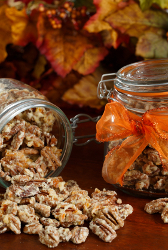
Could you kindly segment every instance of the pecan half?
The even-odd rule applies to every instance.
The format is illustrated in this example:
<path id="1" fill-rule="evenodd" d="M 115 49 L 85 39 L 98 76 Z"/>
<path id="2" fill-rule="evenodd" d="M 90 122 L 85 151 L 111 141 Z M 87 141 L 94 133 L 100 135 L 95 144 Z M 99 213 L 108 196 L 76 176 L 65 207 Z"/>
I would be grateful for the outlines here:
<path id="1" fill-rule="evenodd" d="M 114 229 L 108 224 L 107 223 L 105 220 L 99 218 L 95 218 L 90 222 L 89 227 L 92 231 L 95 234 L 101 239 L 106 242 L 113 242 L 111 241 L 117 237 L 117 235 Z"/>

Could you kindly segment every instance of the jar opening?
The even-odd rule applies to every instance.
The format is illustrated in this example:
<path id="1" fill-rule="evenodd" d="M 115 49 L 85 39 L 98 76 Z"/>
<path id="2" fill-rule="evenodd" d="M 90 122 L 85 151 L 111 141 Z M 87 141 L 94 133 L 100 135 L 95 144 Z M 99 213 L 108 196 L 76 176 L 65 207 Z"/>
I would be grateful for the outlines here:
<path id="1" fill-rule="evenodd" d="M 49 159 L 46 166 L 43 171 L 44 173 L 44 177 L 53 177 L 58 176 L 65 166 L 69 158 L 72 148 L 73 140 L 73 136 L 71 126 L 69 121 L 65 114 L 58 107 L 47 101 L 41 99 L 33 98 L 31 99 L 27 99 L 21 100 L 11 104 L 1 113 L 0 118 L 0 132 L 8 143 L 9 140 L 9 149 L 5 156 L 9 158 L 14 151 L 11 150 L 16 150 L 16 153 L 21 154 L 22 151 L 29 149 L 35 149 L 37 152 L 32 158 L 28 156 L 29 157 L 25 158 L 31 161 L 30 165 L 35 167 L 39 164 L 35 162 L 39 160 L 41 165 L 41 159 L 48 159 L 47 157 L 51 155 L 51 163 Z M 15 141 L 14 136 L 8 139 L 8 135 L 10 132 L 10 128 L 13 128 L 13 123 L 17 128 L 17 124 L 21 125 L 21 121 L 23 124 L 23 128 L 19 131 L 23 132 L 23 139 L 18 149 L 13 148 Z M 0 178 L 0 186 L 6 187 L 10 185 L 6 180 Z M 22 138 L 21 137 L 20 133 L 18 138 Z M 7 137 L 3 136 L 6 135 L 7 133 Z M 41 174 L 42 171 L 38 172 Z M 3 145 L 6 147 L 6 144 Z"/>

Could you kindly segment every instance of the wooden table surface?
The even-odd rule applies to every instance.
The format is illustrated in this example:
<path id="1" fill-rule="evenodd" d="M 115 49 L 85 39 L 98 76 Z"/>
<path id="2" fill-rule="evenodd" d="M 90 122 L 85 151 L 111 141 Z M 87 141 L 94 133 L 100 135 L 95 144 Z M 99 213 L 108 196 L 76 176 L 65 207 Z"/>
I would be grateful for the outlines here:
<path id="1" fill-rule="evenodd" d="M 97 145 L 94 141 L 89 144 L 81 147 L 74 145 L 67 165 L 62 172 L 61 175 L 65 181 L 72 179 L 76 181 L 82 189 L 88 190 L 90 195 L 96 187 L 101 190 L 104 188 L 111 190 L 115 190 L 117 193 L 117 197 L 122 199 L 123 203 L 132 205 L 134 209 L 133 213 L 126 218 L 124 227 L 117 230 L 117 237 L 110 243 L 106 243 L 101 240 L 91 232 L 90 233 L 85 243 L 78 245 L 76 245 L 70 242 L 66 243 L 60 243 L 57 248 L 59 250 L 65 249 L 70 250 L 89 250 L 93 249 L 100 250 L 111 249 L 134 250 L 157 249 L 168 250 L 168 224 L 164 224 L 161 218 L 160 214 L 149 215 L 144 210 L 144 205 L 152 199 L 148 198 L 138 198 L 124 193 L 120 191 L 104 181 L 101 175 L 101 173 L 104 155 L 104 147 L 103 143 Z M 16 235 L 11 232 L 0 235 L 0 250 L 37 250 L 50 249 L 46 246 L 41 244 L 38 239 L 38 235 L 28 235 L 24 234 Z M 85 124 L 80 127 L 78 133 L 80 134 L 90 134 L 90 130 L 95 130 L 95 123 L 89 123 L 89 125 Z M 72 117 L 77 114 L 78 111 L 71 111 L 69 110 L 65 112 L 68 118 Z M 98 116 L 93 112 L 89 111 L 90 116 Z M 0 188 L 1 193 L 6 191 L 2 188 Z"/>

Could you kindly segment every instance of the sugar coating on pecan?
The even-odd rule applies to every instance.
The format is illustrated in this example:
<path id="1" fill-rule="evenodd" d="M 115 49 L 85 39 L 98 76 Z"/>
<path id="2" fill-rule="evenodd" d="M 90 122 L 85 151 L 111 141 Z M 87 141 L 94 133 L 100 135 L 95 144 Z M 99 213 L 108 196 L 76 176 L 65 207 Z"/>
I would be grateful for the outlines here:
<path id="1" fill-rule="evenodd" d="M 106 221 L 108 225 L 110 225 L 114 230 L 118 230 L 119 228 L 124 226 L 124 221 L 121 217 L 118 212 L 118 209 L 114 206 L 108 206 L 106 207 L 105 207 L 97 212 L 96 217 L 97 217 Z"/>
<path id="2" fill-rule="evenodd" d="M 72 180 L 65 182 L 62 177 L 44 178 L 33 179 L 26 175 L 17 175 L 13 177 L 11 186 L 7 188 L 5 194 L 1 195 L 0 212 L 0 234 L 4 233 L 9 230 L 13 231 L 16 234 L 20 234 L 22 229 L 23 233 L 30 234 L 38 234 L 40 242 L 51 248 L 57 247 L 60 242 L 66 242 L 70 241 L 77 245 L 85 242 L 89 234 L 89 229 L 83 225 L 85 221 L 92 221 L 90 224 L 90 229 L 103 240 L 106 242 L 110 242 L 117 236 L 115 230 L 116 230 L 124 226 L 124 221 L 128 215 L 132 213 L 133 209 L 131 205 L 127 204 L 122 204 L 122 200 L 116 197 L 116 192 L 104 189 L 101 191 L 97 189 L 89 196 L 87 191 L 80 188 L 76 182 Z"/>
<path id="3" fill-rule="evenodd" d="M 59 238 L 60 242 L 68 242 L 72 237 L 72 230 L 71 232 L 69 228 L 60 227 L 58 228 Z"/>
<path id="4" fill-rule="evenodd" d="M 50 216 L 50 210 L 51 210 L 50 206 L 43 204 L 35 203 L 31 206 L 33 206 L 36 212 L 41 214 L 42 216 L 46 217 L 46 218 Z"/>
<path id="5" fill-rule="evenodd" d="M 7 214 L 3 216 L 3 222 L 6 224 L 8 228 L 16 234 L 20 234 L 21 232 L 21 223 L 20 219 L 16 216 L 15 216 L 12 214 Z"/>
<path id="6" fill-rule="evenodd" d="M 52 225 L 50 226 L 59 227 L 60 226 L 60 222 L 58 220 L 44 217 L 43 217 L 39 219 L 41 220 L 39 221 L 43 224 L 41 225 L 47 226 Z"/>
<path id="7" fill-rule="evenodd" d="M 152 202 L 146 203 L 146 204 L 144 208 L 145 211 L 150 214 L 156 213 L 160 212 L 158 213 L 161 213 L 168 202 L 168 198 L 160 198 L 158 199 L 150 201 Z"/>
<path id="8" fill-rule="evenodd" d="M 92 231 L 95 234 L 101 239 L 106 242 L 112 242 L 112 240 L 114 240 L 117 236 L 116 232 L 115 231 L 105 220 L 99 218 L 95 218 L 90 222 L 89 227 Z"/>
<path id="9" fill-rule="evenodd" d="M 0 210 L 2 214 L 11 214 L 16 215 L 17 213 L 18 208 L 17 203 L 10 200 L 3 200 L 1 204 L 1 206 Z"/>
<path id="10" fill-rule="evenodd" d="M 71 241 L 76 244 L 80 244 L 86 241 L 87 238 L 89 234 L 89 229 L 86 227 L 82 227 L 76 226 L 72 229 L 71 234 L 72 232 Z"/>
<path id="11" fill-rule="evenodd" d="M 23 232 L 27 234 L 39 234 L 40 232 L 40 230 L 41 232 L 43 228 L 42 224 L 41 224 L 37 221 L 33 222 L 30 223 L 25 225 L 23 229 Z"/>
<path id="12" fill-rule="evenodd" d="M 44 229 L 39 232 L 39 239 L 41 243 L 46 245 L 51 248 L 57 247 L 60 241 L 59 240 L 59 233 L 57 229 L 55 227 L 51 226 L 46 226 Z"/>

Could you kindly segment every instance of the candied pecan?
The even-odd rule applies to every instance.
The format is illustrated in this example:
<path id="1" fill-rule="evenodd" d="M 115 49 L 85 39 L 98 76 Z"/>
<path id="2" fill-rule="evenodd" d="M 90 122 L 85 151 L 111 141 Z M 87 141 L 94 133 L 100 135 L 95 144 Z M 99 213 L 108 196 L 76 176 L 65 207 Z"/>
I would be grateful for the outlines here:
<path id="1" fill-rule="evenodd" d="M 131 214 L 132 214 L 133 210 L 133 207 L 131 205 L 127 204 L 122 204 L 118 206 L 117 205 L 118 212 L 121 218 L 124 220 Z"/>
<path id="2" fill-rule="evenodd" d="M 41 135 L 41 130 L 38 126 L 34 125 L 30 125 L 32 124 L 26 122 L 26 133 L 33 134 L 38 137 L 42 136 Z"/>
<path id="3" fill-rule="evenodd" d="M 111 241 L 117 237 L 117 235 L 114 229 L 104 220 L 99 218 L 95 218 L 90 222 L 89 227 L 92 231 L 95 234 L 101 239 L 106 242 L 113 242 Z"/>
<path id="4" fill-rule="evenodd" d="M 29 133 L 25 133 L 25 142 L 28 147 L 32 147 L 32 146 L 36 148 L 42 148 L 44 147 L 44 143 L 40 138 L 33 134 Z"/>
<path id="5" fill-rule="evenodd" d="M 31 124 L 34 124 L 38 126 L 45 132 L 50 132 L 52 130 L 54 122 L 55 122 L 55 117 L 52 111 L 48 111 L 44 108 L 40 107 L 36 108 L 35 108 L 27 110 L 24 113 L 23 111 L 23 116 L 25 120 L 31 122 Z"/>
<path id="6" fill-rule="evenodd" d="M 48 226 L 59 227 L 60 223 L 60 222 L 55 219 L 47 218 L 44 217 L 40 218 L 40 222 L 45 226 Z"/>
<path id="7" fill-rule="evenodd" d="M 11 178 L 11 183 L 17 185 L 15 184 L 22 185 L 26 183 L 32 179 L 30 176 L 26 175 L 16 175 Z"/>
<path id="8" fill-rule="evenodd" d="M 83 213 L 87 215 L 87 216 L 90 221 L 94 216 L 95 218 L 95 216 L 99 210 L 101 210 L 104 206 L 103 204 L 95 203 L 90 204 L 92 203 L 85 203 L 83 209 Z"/>
<path id="9" fill-rule="evenodd" d="M 23 148 L 18 151 L 26 155 L 35 155 L 39 154 L 39 150 L 38 149 L 30 148 L 26 147 L 28 148 Z"/>
<path id="10" fill-rule="evenodd" d="M 154 200 L 148 203 L 147 202 L 144 209 L 147 213 L 151 214 L 156 213 L 160 212 L 158 213 L 161 213 L 168 202 L 168 198 L 160 198 L 155 200 Z"/>
<path id="11" fill-rule="evenodd" d="M 12 214 L 7 214 L 3 216 L 3 222 L 6 224 L 8 228 L 16 234 L 20 234 L 21 232 L 21 223 L 20 219 L 16 216 L 15 216 Z"/>
<path id="12" fill-rule="evenodd" d="M 15 193 L 17 189 L 17 186 L 13 185 L 9 186 L 6 190 L 6 191 L 4 195 L 4 199 L 10 200 L 16 202 L 16 203 L 20 203 L 21 199 L 21 197 L 19 197 L 15 196 Z"/>
<path id="13" fill-rule="evenodd" d="M 21 170 L 23 170 L 25 168 L 30 168 L 28 167 L 32 164 L 32 160 L 25 156 L 22 152 L 9 150 L 6 150 L 5 155 L 1 160 L 1 163 L 6 172 L 9 171 L 11 175 L 17 175 L 18 170 L 20 171 L 19 173 L 20 175 Z"/>
<path id="14" fill-rule="evenodd" d="M 45 229 L 41 230 L 39 233 L 39 239 L 41 243 L 46 245 L 51 248 L 57 247 L 59 243 L 59 235 L 58 231 L 55 227 L 51 226 L 46 226 Z"/>
<path id="15" fill-rule="evenodd" d="M 111 191 L 109 190 L 103 189 L 103 191 L 100 191 L 100 190 L 96 188 L 95 190 L 91 195 L 92 199 L 100 201 L 106 200 L 108 199 L 112 200 L 112 203 L 115 203 L 116 199 L 116 197 L 115 197 L 117 193 L 115 191 Z"/>
<path id="16" fill-rule="evenodd" d="M 161 161 L 159 155 L 159 154 L 155 149 L 147 147 L 147 148 L 143 150 L 143 153 L 147 155 L 148 160 L 151 161 L 156 165 L 161 165 Z"/>
<path id="17" fill-rule="evenodd" d="M 63 201 L 65 202 L 74 204 L 78 209 L 83 209 L 84 204 L 88 202 L 90 202 L 90 197 L 88 196 L 88 192 L 84 190 L 79 190 L 81 191 L 72 191 L 70 196 L 66 199 Z"/>
<path id="18" fill-rule="evenodd" d="M 140 186 L 138 183 L 136 187 L 138 189 L 144 188 L 142 187 L 148 188 L 149 186 L 149 179 L 148 175 L 142 173 L 138 170 L 129 170 L 131 171 L 127 171 L 124 175 L 124 185 L 128 185 L 128 186 L 136 184 L 138 182 L 140 182 Z"/>
<path id="19" fill-rule="evenodd" d="M 41 204 L 44 204 L 50 206 L 51 208 L 55 208 L 59 200 L 54 198 L 54 199 L 45 194 L 40 194 L 36 195 L 35 199 L 37 199 L 35 200 Z"/>
<path id="20" fill-rule="evenodd" d="M 156 183 L 153 185 L 154 189 L 162 190 L 166 189 L 165 188 L 167 177 L 160 177 L 160 176 L 156 179 L 158 179 Z"/>
<path id="21" fill-rule="evenodd" d="M 60 158 L 60 150 L 58 150 L 60 149 L 56 150 L 55 151 L 56 147 L 49 147 L 48 146 L 44 147 L 41 151 L 41 154 L 44 158 L 47 163 L 48 167 L 52 170 L 54 170 L 61 166 L 61 162 L 59 158 Z"/>
<path id="22" fill-rule="evenodd" d="M 76 181 L 72 180 L 68 180 L 65 184 L 65 185 L 66 190 L 70 193 L 73 191 L 77 191 L 82 189 L 78 186 L 78 185 Z"/>
<path id="23" fill-rule="evenodd" d="M 34 208 L 28 205 L 20 205 L 18 208 L 18 216 L 22 222 L 29 223 L 33 222 L 33 221 L 37 220 L 37 215 L 36 217 Z"/>
<path id="24" fill-rule="evenodd" d="M 4 223 L 2 218 L 0 218 L 0 234 L 5 233 L 8 229 L 5 223 Z"/>
<path id="25" fill-rule="evenodd" d="M 115 230 L 119 229 L 119 228 L 124 226 L 124 220 L 121 218 L 119 212 L 118 214 L 118 210 L 116 206 L 107 206 L 100 210 L 98 210 L 98 214 L 97 212 L 96 217 L 100 218 L 101 219 L 106 221 L 108 225 L 109 225 Z"/>
<path id="26" fill-rule="evenodd" d="M 88 218 L 87 215 L 82 214 L 82 212 L 78 209 L 77 209 L 75 205 L 67 203 L 62 202 L 61 201 L 53 211 L 52 209 L 52 214 L 53 214 L 55 218 L 59 220 L 61 225 L 65 227 L 68 227 L 72 225 L 80 225 L 84 224 L 84 220 L 86 220 Z"/>
<path id="27" fill-rule="evenodd" d="M 137 181 L 135 185 L 135 187 L 137 190 L 148 189 L 148 188 L 150 184 L 150 180 L 149 179 L 145 179 L 143 180 Z"/>
<path id="28" fill-rule="evenodd" d="M 60 242 L 67 242 L 71 239 L 72 235 L 72 234 L 69 228 L 65 228 L 62 227 L 58 228 L 59 238 Z"/>
<path id="29" fill-rule="evenodd" d="M 10 149 L 13 150 L 18 150 L 23 143 L 25 136 L 25 128 L 22 128 L 18 133 L 14 135 L 13 140 L 12 140 Z"/>
<path id="30" fill-rule="evenodd" d="M 49 185 L 48 181 L 49 183 L 48 179 L 44 178 L 40 178 L 36 179 L 33 179 L 29 181 L 30 182 L 26 184 L 29 185 L 31 185 L 32 183 L 32 185 L 37 187 L 40 188 L 40 191 L 44 189 L 48 190 L 49 189 Z"/>
<path id="31" fill-rule="evenodd" d="M 81 227 L 75 226 L 71 231 L 72 234 L 71 241 L 76 244 L 80 244 L 86 241 L 87 238 L 89 234 L 89 229 L 86 227 Z"/>
<path id="32" fill-rule="evenodd" d="M 60 182 L 65 184 L 65 182 L 64 182 L 62 177 L 60 176 L 56 177 L 54 177 L 51 179 L 51 183 L 50 186 L 54 188 L 58 188 L 58 185 Z"/>
<path id="33" fill-rule="evenodd" d="M 18 116 L 15 117 L 15 118 L 10 121 L 10 122 L 6 124 L 1 133 L 2 133 L 2 135 L 5 140 L 9 140 L 10 138 L 21 130 L 24 129 L 25 125 L 25 121 Z"/>
<path id="34" fill-rule="evenodd" d="M 41 215 L 45 217 L 49 217 L 50 215 L 50 208 L 51 210 L 50 206 L 48 206 L 44 204 L 35 203 L 33 204 L 32 204 L 36 212 L 41 214 Z"/>
<path id="35" fill-rule="evenodd" d="M 149 175 L 147 176 L 152 176 L 159 175 L 160 171 L 160 168 L 155 165 L 152 161 L 149 161 L 145 164 L 144 164 L 143 168 L 142 166 L 143 173 Z"/>
<path id="36" fill-rule="evenodd" d="M 18 208 L 17 203 L 10 200 L 3 200 L 3 202 L 2 202 L 0 210 L 1 210 L 2 214 L 11 214 L 16 215 L 17 213 Z"/>
<path id="37" fill-rule="evenodd" d="M 165 207 L 164 207 L 162 212 L 161 215 L 161 219 L 162 219 L 164 223 L 168 223 L 168 204 L 166 203 Z"/>
<path id="38" fill-rule="evenodd" d="M 24 233 L 29 234 L 39 234 L 40 232 L 43 228 L 43 226 L 37 221 L 33 222 L 32 222 L 24 226 L 23 231 Z"/>
<path id="39" fill-rule="evenodd" d="M 29 185 L 22 186 L 18 186 L 15 192 L 15 195 L 22 198 L 25 197 L 30 197 L 35 195 L 39 193 L 39 188 L 36 186 L 32 184 L 34 183 L 30 183 Z"/>

